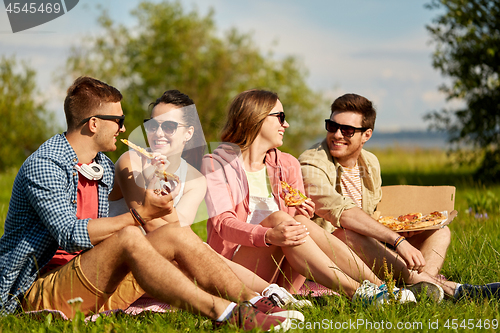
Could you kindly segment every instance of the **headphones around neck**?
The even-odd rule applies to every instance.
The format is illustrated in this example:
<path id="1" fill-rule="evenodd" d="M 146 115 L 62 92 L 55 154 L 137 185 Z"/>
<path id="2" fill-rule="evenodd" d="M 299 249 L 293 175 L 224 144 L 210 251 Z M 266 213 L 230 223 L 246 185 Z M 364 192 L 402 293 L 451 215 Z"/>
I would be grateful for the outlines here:
<path id="1" fill-rule="evenodd" d="M 86 178 L 90 180 L 100 180 L 103 176 L 104 169 L 98 164 L 96 162 L 92 162 L 92 163 L 88 165 L 86 164 L 82 164 L 81 166 L 77 165 L 74 166 L 75 169 Z"/>

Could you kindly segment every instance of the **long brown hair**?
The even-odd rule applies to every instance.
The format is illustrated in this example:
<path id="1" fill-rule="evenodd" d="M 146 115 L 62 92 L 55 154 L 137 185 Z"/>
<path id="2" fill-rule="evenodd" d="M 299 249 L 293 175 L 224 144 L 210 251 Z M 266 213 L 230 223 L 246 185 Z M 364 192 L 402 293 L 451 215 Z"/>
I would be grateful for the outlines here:
<path id="1" fill-rule="evenodd" d="M 278 100 L 278 95 L 270 91 L 253 89 L 241 93 L 236 96 L 228 107 L 227 114 L 227 121 L 221 133 L 221 141 L 226 142 L 233 143 L 239 146 L 242 151 L 246 150 L 254 141 L 261 129 L 263 122 L 269 113 L 275 106 Z"/>

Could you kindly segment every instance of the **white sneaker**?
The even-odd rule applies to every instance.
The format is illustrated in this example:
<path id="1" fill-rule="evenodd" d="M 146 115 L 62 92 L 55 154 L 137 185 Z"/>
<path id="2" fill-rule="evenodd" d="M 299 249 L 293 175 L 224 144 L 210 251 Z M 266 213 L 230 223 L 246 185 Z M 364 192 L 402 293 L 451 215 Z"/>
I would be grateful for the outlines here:
<path id="1" fill-rule="evenodd" d="M 372 304 L 379 305 L 388 303 L 390 297 L 389 292 L 385 283 L 378 287 L 376 284 L 372 283 L 367 280 L 365 280 L 361 286 L 357 289 L 352 299 L 352 301 L 360 300 L 363 304 L 368 305 Z M 416 299 L 413 293 L 409 290 L 404 288 L 400 289 L 395 287 L 393 293 L 396 299 L 400 298 L 399 302 L 402 303 L 412 302 L 416 303 Z"/>
<path id="2" fill-rule="evenodd" d="M 426 294 L 429 299 L 431 299 L 437 303 L 439 303 L 443 300 L 444 296 L 444 292 L 441 286 L 431 282 L 422 281 L 415 284 L 406 286 L 408 290 L 412 291 L 417 297 L 425 290 Z"/>
<path id="3" fill-rule="evenodd" d="M 298 300 L 290 293 L 284 288 L 280 287 L 275 284 L 271 284 L 262 292 L 262 296 L 268 297 L 272 299 L 281 307 L 288 307 L 290 306 L 298 308 L 306 307 L 307 306 L 312 307 L 312 303 L 307 300 Z"/>

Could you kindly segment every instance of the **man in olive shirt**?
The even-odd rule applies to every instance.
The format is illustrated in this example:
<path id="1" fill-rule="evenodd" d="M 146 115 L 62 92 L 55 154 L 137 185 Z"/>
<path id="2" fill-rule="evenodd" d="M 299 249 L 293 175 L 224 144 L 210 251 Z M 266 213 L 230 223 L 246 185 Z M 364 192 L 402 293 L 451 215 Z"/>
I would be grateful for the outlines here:
<path id="1" fill-rule="evenodd" d="M 413 271 L 425 272 L 432 276 L 436 276 L 441 268 L 450 242 L 450 232 L 448 227 L 436 230 L 404 233 L 405 238 L 382 225 L 371 217 L 382 195 L 381 184 L 380 165 L 375 155 L 363 149 L 363 145 L 372 137 L 376 115 L 375 109 L 370 101 L 363 97 L 355 94 L 346 94 L 336 99 L 331 107 L 331 116 L 326 121 L 327 134 L 326 139 L 307 150 L 299 157 L 303 174 L 306 193 L 315 202 L 315 222 L 342 240 L 357 252 L 369 266 L 375 264 L 375 273 L 380 273 L 384 257 L 389 265 L 393 264 L 395 277 L 401 276 L 406 283 L 411 283 Z M 387 245 L 393 249 L 388 251 Z"/>

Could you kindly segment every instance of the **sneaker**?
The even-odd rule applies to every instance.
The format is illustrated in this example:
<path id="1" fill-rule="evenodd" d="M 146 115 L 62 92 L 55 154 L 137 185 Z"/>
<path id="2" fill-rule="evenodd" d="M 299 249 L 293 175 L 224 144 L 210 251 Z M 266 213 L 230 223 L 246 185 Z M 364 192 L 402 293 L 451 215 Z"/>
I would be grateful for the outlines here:
<path id="1" fill-rule="evenodd" d="M 422 281 L 415 284 L 406 286 L 407 289 L 411 291 L 414 295 L 419 296 L 425 291 L 427 297 L 437 303 L 439 303 L 443 300 L 444 296 L 444 292 L 441 286 L 431 282 Z"/>
<path id="2" fill-rule="evenodd" d="M 263 297 L 253 305 L 260 311 L 268 315 L 284 317 L 290 319 L 296 319 L 300 321 L 304 321 L 305 319 L 304 315 L 301 312 L 293 310 L 287 310 L 283 309 L 271 298 Z"/>
<path id="3" fill-rule="evenodd" d="M 467 296 L 469 297 L 488 298 L 500 298 L 500 282 L 494 282 L 496 283 L 491 283 L 484 285 L 477 285 L 463 284 L 459 287 L 458 291 L 455 296 L 456 300 L 457 299 Z"/>
<path id="4" fill-rule="evenodd" d="M 234 308 L 229 319 L 222 322 L 216 322 L 216 326 L 222 326 L 228 324 L 233 324 L 245 330 L 250 330 L 257 328 L 267 331 L 273 330 L 279 330 L 286 331 L 290 329 L 291 325 L 291 321 L 288 319 L 283 317 L 267 315 L 259 311 L 249 302 L 245 302 L 238 305 Z"/>
<path id="5" fill-rule="evenodd" d="M 271 298 L 277 305 L 283 308 L 288 307 L 302 308 L 303 307 L 312 307 L 312 303 L 307 300 L 298 300 L 290 293 L 284 288 L 279 286 L 275 284 L 271 284 L 262 292 L 262 296 Z"/>
<path id="6" fill-rule="evenodd" d="M 385 283 L 378 287 L 377 285 L 367 280 L 365 280 L 361 286 L 357 289 L 351 301 L 360 301 L 366 305 L 372 304 L 379 305 L 388 303 L 390 297 L 389 292 Z M 394 288 L 393 293 L 396 299 L 400 299 L 400 303 L 412 302 L 416 303 L 416 299 L 414 295 L 410 290 L 404 289 Z"/>

